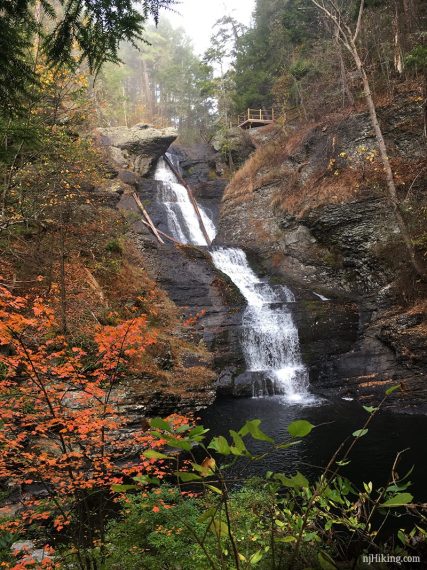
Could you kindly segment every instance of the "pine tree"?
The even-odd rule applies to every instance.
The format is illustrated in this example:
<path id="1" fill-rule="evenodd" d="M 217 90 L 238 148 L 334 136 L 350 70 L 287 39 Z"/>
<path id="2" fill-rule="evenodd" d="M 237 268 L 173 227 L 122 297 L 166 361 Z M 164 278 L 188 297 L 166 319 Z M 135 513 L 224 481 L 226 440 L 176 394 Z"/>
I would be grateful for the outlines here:
<path id="1" fill-rule="evenodd" d="M 132 0 L 60 0 L 60 9 L 54 0 L 18 0 L 14 2 L 7 0 L 0 0 L 0 94 L 3 114 L 16 110 L 31 93 L 31 88 L 37 79 L 31 53 L 34 37 L 40 38 L 41 42 L 40 46 L 52 65 L 75 64 L 75 56 L 76 46 L 80 58 L 87 61 L 91 72 L 97 74 L 104 62 L 119 62 L 119 45 L 124 40 L 134 43 L 142 39 L 143 28 L 151 15 L 157 24 L 161 8 L 170 8 L 176 0 L 144 0 L 140 6 Z M 52 20 L 49 30 L 41 30 L 40 22 L 45 15 Z"/>

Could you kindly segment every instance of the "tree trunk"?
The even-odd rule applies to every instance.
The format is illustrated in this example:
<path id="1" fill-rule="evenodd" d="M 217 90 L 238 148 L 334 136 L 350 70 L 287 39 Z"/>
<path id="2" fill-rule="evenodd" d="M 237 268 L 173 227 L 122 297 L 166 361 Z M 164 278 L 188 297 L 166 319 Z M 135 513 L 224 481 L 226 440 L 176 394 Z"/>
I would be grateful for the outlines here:
<path id="1" fill-rule="evenodd" d="M 423 131 L 424 137 L 427 137 L 427 72 L 425 69 L 424 74 L 424 80 L 423 95 L 424 99 L 423 104 Z"/>
<path id="2" fill-rule="evenodd" d="M 354 98 L 351 92 L 348 82 L 347 77 L 347 73 L 343 56 L 341 46 L 337 41 L 338 54 L 340 69 L 342 85 L 343 95 L 343 106 L 345 106 L 345 99 L 344 95 L 346 96 L 351 107 L 354 108 Z"/>
<path id="3" fill-rule="evenodd" d="M 125 126 L 128 127 L 127 107 L 126 106 L 126 94 L 124 82 L 122 82 L 122 90 L 123 104 L 122 102 L 124 118 L 125 122 Z"/>
<path id="4" fill-rule="evenodd" d="M 395 12 L 393 21 L 394 43 L 394 62 L 395 70 L 400 74 L 402 74 L 404 67 L 402 52 L 401 36 L 401 32 L 399 4 L 399 0 L 395 0 Z"/>
<path id="5" fill-rule="evenodd" d="M 65 335 L 67 332 L 67 309 L 66 286 L 65 259 L 65 239 L 63 217 L 61 214 L 60 227 L 60 304 L 61 310 L 61 333 Z"/>
<path id="6" fill-rule="evenodd" d="M 146 61 L 143 58 L 141 61 L 141 77 L 142 81 L 143 95 L 145 100 L 146 114 L 147 120 L 153 122 L 154 118 L 155 111 L 154 110 L 155 105 L 153 92 L 150 86 L 150 79 Z"/>
<path id="7" fill-rule="evenodd" d="M 426 280 L 426 273 L 424 268 L 417 258 L 408 229 L 401 213 L 395 184 L 385 142 L 378 119 L 375 106 L 372 95 L 368 78 L 354 41 L 350 40 L 349 46 L 358 70 L 361 74 L 364 90 L 365 97 L 368 107 L 371 121 L 375 134 L 381 157 L 386 178 L 389 200 L 393 209 L 401 234 L 409 255 L 412 265 L 419 276 Z"/>

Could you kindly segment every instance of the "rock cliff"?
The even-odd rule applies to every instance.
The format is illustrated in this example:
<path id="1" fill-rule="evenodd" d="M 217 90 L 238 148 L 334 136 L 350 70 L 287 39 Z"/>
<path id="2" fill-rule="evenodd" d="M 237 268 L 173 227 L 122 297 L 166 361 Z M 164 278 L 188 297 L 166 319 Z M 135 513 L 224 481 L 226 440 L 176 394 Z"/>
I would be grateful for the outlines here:
<path id="1" fill-rule="evenodd" d="M 393 382 L 402 382 L 406 388 L 399 403 L 407 409 L 427 407 L 426 322 L 425 292 L 422 284 L 412 275 L 398 229 L 385 195 L 381 166 L 367 112 L 343 117 L 329 117 L 323 123 L 306 126 L 298 131 L 285 133 L 270 128 L 256 130 L 256 140 L 266 140 L 236 174 L 225 191 L 222 207 L 217 242 L 229 245 L 244 245 L 258 262 L 258 270 L 292 286 L 297 293 L 295 316 L 299 326 L 303 355 L 310 368 L 312 384 L 320 391 L 365 399 L 373 398 Z M 401 198 L 407 209 L 425 205 L 426 199 L 425 141 L 420 124 L 421 103 L 416 93 L 397 97 L 394 105 L 380 108 L 380 117 L 390 151 Z"/>
<path id="2" fill-rule="evenodd" d="M 154 224 L 159 230 L 168 232 L 164 207 L 158 197 L 161 183 L 151 178 L 135 176 L 128 170 L 119 171 L 120 199 L 119 208 L 129 222 L 131 239 L 136 243 L 144 261 L 144 268 L 147 273 L 167 295 L 177 309 L 184 324 L 180 334 L 185 342 L 202 348 L 201 357 L 190 351 L 183 363 L 190 375 L 195 366 L 215 371 L 215 377 L 236 376 L 245 369 L 238 334 L 244 300 L 229 279 L 215 268 L 205 248 L 188 245 L 177 245 L 165 239 L 165 244 L 160 244 L 146 226 L 140 220 L 141 214 L 131 193 L 136 192 L 149 214 Z M 210 213 L 214 220 L 218 218 L 220 205 L 226 181 L 221 177 L 221 161 L 219 155 L 209 145 L 197 145 L 193 147 L 174 146 L 170 151 L 179 158 L 183 175 L 191 185 L 197 199 Z M 158 393 L 155 399 L 159 405 L 149 404 L 152 413 L 183 407 L 183 402 L 179 403 L 168 395 Z M 201 391 L 200 395 L 190 388 L 188 402 L 193 401 L 193 408 L 210 402 L 215 396 L 212 382 L 210 387 Z M 129 406 L 139 398 L 132 393 Z M 203 351 L 207 348 L 212 356 L 210 360 Z M 179 384 L 181 380 L 178 376 L 175 381 Z"/>

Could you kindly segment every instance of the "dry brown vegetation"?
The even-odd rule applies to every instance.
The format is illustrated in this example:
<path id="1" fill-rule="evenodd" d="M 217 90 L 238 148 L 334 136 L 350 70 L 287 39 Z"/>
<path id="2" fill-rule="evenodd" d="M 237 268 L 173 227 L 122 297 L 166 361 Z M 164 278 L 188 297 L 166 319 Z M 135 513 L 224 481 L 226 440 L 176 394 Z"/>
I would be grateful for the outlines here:
<path id="1" fill-rule="evenodd" d="M 328 203 L 342 203 L 355 197 L 363 191 L 362 181 L 357 168 L 345 165 L 341 170 L 328 168 L 327 162 L 319 165 L 313 173 L 311 166 L 309 175 L 305 175 L 306 163 L 292 164 L 292 153 L 298 146 L 303 144 L 309 128 L 289 138 L 283 135 L 279 139 L 259 148 L 232 179 L 226 190 L 224 197 L 224 209 L 230 208 L 239 203 L 243 203 L 250 199 L 250 195 L 256 191 L 270 186 L 274 188 L 272 195 L 272 207 L 298 216 L 303 214 L 307 209 Z"/>
<path id="2" fill-rule="evenodd" d="M 285 129 L 277 129 L 265 144 L 258 144 L 258 148 L 231 180 L 225 191 L 223 202 L 224 210 L 249 201 L 252 194 L 261 189 L 271 188 L 271 207 L 299 217 L 309 210 L 322 205 L 345 203 L 364 196 L 383 195 L 385 180 L 380 160 L 375 147 L 361 145 L 352 150 L 338 144 L 340 126 L 346 121 L 347 115 L 335 114 L 329 116 L 320 123 L 305 124 L 296 131 L 288 134 Z M 422 160 L 394 156 L 391 161 L 396 182 L 402 200 L 413 198 L 413 187 L 420 188 L 427 175 L 427 169 Z M 312 145 L 318 149 L 306 161 L 302 158 L 305 154 L 305 147 Z M 257 133 L 256 138 L 262 140 Z"/>
<path id="3" fill-rule="evenodd" d="M 16 294 L 23 295 L 30 293 L 43 299 L 59 314 L 64 310 L 68 335 L 77 346 L 89 345 L 97 326 L 117 323 L 122 319 L 128 319 L 141 312 L 147 315 L 150 331 L 156 336 L 157 342 L 147 349 L 143 377 L 129 379 L 129 388 L 144 396 L 144 400 L 149 401 L 155 393 L 169 394 L 185 400 L 194 392 L 209 385 L 213 378 L 208 366 L 210 357 L 203 346 L 197 346 L 185 340 L 183 332 L 183 315 L 144 270 L 144 258 L 127 235 L 129 228 L 121 213 L 114 208 L 115 198 L 108 194 L 88 191 L 76 193 L 69 202 L 62 226 L 56 222 L 49 225 L 14 226 L 0 233 L 1 282 Z M 189 368 L 187 364 L 190 355 L 200 361 L 202 365 Z"/>

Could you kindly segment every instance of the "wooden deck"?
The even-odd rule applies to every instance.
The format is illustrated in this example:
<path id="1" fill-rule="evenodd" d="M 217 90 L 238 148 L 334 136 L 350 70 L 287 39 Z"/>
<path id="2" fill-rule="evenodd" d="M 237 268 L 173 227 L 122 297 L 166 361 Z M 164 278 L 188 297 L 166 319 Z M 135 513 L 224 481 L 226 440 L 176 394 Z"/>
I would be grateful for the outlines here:
<path id="1" fill-rule="evenodd" d="M 247 109 L 246 113 L 238 116 L 237 126 L 243 129 L 249 129 L 264 126 L 273 123 L 275 118 L 274 115 L 274 109 L 267 110 L 263 109 Z"/>

